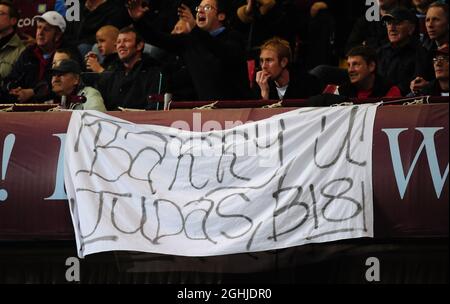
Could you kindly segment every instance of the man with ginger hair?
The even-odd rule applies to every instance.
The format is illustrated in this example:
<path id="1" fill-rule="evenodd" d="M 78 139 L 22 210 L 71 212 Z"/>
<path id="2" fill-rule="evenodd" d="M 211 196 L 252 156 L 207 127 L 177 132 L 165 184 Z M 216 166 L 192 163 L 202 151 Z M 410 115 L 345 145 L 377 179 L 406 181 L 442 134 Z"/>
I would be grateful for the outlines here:
<path id="1" fill-rule="evenodd" d="M 288 41 L 275 37 L 265 42 L 261 47 L 260 60 L 261 71 L 256 72 L 256 79 L 257 85 L 255 95 L 256 98 L 264 100 L 275 100 L 307 98 L 320 93 L 321 89 L 318 81 L 313 75 L 302 73 L 293 73 L 289 68 L 292 58 L 291 50 Z"/>

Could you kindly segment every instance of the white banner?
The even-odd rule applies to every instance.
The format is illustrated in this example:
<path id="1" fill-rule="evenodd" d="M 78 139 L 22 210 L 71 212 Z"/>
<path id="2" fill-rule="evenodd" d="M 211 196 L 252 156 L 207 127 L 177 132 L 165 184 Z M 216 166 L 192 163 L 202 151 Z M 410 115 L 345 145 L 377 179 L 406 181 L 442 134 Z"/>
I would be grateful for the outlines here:
<path id="1" fill-rule="evenodd" d="M 279 249 L 315 242 L 325 242 L 348 238 L 373 237 L 372 150 L 372 136 L 376 105 L 323 108 L 304 108 L 225 130 L 206 132 L 192 132 L 152 125 L 138 125 L 95 111 L 73 111 L 67 134 L 65 149 L 65 181 L 76 237 L 79 256 L 105 251 L 116 250 L 138 251 L 188 256 L 208 256 Z"/>

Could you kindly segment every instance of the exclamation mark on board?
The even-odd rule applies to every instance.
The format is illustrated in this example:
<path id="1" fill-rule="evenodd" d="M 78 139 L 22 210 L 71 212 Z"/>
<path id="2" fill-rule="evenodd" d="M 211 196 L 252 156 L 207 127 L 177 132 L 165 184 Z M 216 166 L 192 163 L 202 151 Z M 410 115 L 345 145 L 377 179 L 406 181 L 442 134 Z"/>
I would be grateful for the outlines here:
<path id="1" fill-rule="evenodd" d="M 15 135 L 13 134 L 9 134 L 5 139 L 4 141 L 2 159 L 1 174 L 1 178 L 0 180 L 5 180 L 7 172 L 9 162 L 12 151 L 15 141 Z M 8 192 L 4 189 L 0 189 L 0 202 L 6 201 L 6 200 L 8 196 Z"/>

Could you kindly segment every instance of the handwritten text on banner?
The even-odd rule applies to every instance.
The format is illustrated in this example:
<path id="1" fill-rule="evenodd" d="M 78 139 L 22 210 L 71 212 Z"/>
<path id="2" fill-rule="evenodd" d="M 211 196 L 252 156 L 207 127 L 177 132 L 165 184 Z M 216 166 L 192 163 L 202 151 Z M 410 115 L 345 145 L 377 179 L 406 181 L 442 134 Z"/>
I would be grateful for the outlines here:
<path id="1" fill-rule="evenodd" d="M 65 182 L 74 225 L 79 256 L 110 250 L 127 250 L 189 256 L 208 256 L 279 249 L 315 242 L 324 242 L 342 239 L 373 236 L 372 159 L 372 136 L 376 105 L 363 105 L 351 107 L 304 108 L 275 116 L 265 120 L 245 124 L 231 129 L 199 133 L 152 125 L 138 125 L 102 113 L 91 111 L 74 111 L 67 133 L 65 151 Z"/>

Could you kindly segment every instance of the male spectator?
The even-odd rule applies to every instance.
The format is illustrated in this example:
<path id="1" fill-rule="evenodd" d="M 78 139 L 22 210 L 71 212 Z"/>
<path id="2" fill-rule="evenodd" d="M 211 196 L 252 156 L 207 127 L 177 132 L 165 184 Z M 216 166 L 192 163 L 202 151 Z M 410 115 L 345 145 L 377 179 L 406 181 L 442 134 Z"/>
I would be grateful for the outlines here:
<path id="1" fill-rule="evenodd" d="M 200 100 L 229 100 L 244 99 L 249 97 L 249 85 L 243 41 L 238 33 L 228 29 L 225 25 L 226 24 L 229 0 L 202 0 L 197 9 L 196 20 L 187 6 L 183 5 L 179 8 L 179 16 L 189 24 L 184 34 L 172 35 L 156 31 L 147 25 L 145 15 L 150 8 L 142 7 L 142 0 L 133 0 L 129 2 L 129 15 L 135 20 L 136 29 L 146 38 L 148 43 L 179 54 L 183 57 L 188 69 Z"/>
<path id="2" fill-rule="evenodd" d="M 440 2 L 433 2 L 429 7 L 426 16 L 426 25 L 428 36 L 429 38 L 422 44 L 427 51 L 429 59 L 439 50 L 443 50 L 448 49 L 449 22 L 448 21 L 448 4 L 438 3 Z M 428 85 L 428 81 L 421 77 L 417 77 L 410 83 L 410 88 L 412 92 L 417 92 L 421 90 Z"/>
<path id="3" fill-rule="evenodd" d="M 437 51 L 434 59 L 433 57 L 434 68 L 436 79 L 429 82 L 426 86 L 414 93 L 408 96 L 419 96 L 423 95 L 440 96 L 449 96 L 449 63 L 448 48 L 441 51 Z"/>
<path id="4" fill-rule="evenodd" d="M 377 50 L 382 46 L 389 42 L 387 35 L 386 28 L 381 20 L 377 21 L 378 19 L 368 21 L 366 14 L 365 14 L 357 19 L 349 36 L 345 48 L 345 53 L 357 46 L 365 45 Z M 325 65 L 321 64 L 311 69 L 310 73 L 320 79 L 324 85 L 332 84 L 337 85 L 342 85 L 348 80 L 348 76 L 346 70 L 335 66 Z M 378 0 L 380 16 L 373 16 L 379 19 L 389 11 L 399 6 L 401 1 L 397 0 Z M 314 53 L 314 47 L 309 51 Z M 310 32 L 309 35 L 314 35 L 314 32 Z"/>
<path id="5" fill-rule="evenodd" d="M 44 13 L 47 11 L 56 11 L 63 16 L 66 16 L 59 12 L 55 7 L 56 3 L 52 0 L 10 0 L 17 9 L 20 14 L 20 18 L 18 24 L 17 33 L 27 47 L 31 45 L 35 44 L 36 23 L 34 19 L 35 17 Z"/>
<path id="6" fill-rule="evenodd" d="M 428 63 L 428 57 L 426 52 L 419 44 L 414 35 L 417 20 L 415 15 L 408 9 L 399 7 L 384 15 L 382 20 L 386 23 L 389 43 L 379 49 L 378 54 L 378 72 L 384 77 L 400 88 L 403 96 L 406 96 L 410 90 L 410 83 L 415 77 L 420 76 L 426 79 L 433 79 L 433 74 L 431 60 Z"/>
<path id="7" fill-rule="evenodd" d="M 18 60 L 14 65 L 11 74 L 4 80 L 4 89 L 8 90 L 10 95 L 8 98 L 18 102 L 41 102 L 52 99 L 51 86 L 51 75 L 50 71 L 55 50 L 60 47 L 63 34 L 66 27 L 66 23 L 63 17 L 58 13 L 54 11 L 49 11 L 40 16 L 36 17 L 37 28 L 36 31 L 36 44 L 27 47 L 21 54 Z"/>
<path id="8" fill-rule="evenodd" d="M 21 53 L 25 48 L 24 44 L 19 37 L 16 32 L 17 23 L 19 19 L 19 15 L 17 9 L 8 1 L 0 1 L 0 81 L 4 79 L 11 72 L 13 64 L 16 62 Z"/>
<path id="9" fill-rule="evenodd" d="M 397 86 L 393 86 L 389 81 L 377 74 L 377 64 L 376 51 L 370 47 L 362 46 L 354 48 L 348 52 L 347 57 L 349 82 L 337 88 L 337 95 L 343 95 L 352 98 L 364 99 L 378 97 L 402 97 L 400 90 Z"/>
<path id="10" fill-rule="evenodd" d="M 262 70 L 256 73 L 256 81 L 258 85 L 256 97 L 264 100 L 275 99 L 281 100 L 286 99 L 295 99 L 306 98 L 321 93 L 319 82 L 314 76 L 307 74 L 294 73 L 288 69 L 291 61 L 292 55 L 289 43 L 285 40 L 276 37 L 267 41 L 261 46 L 260 63 Z"/>
<path id="11" fill-rule="evenodd" d="M 426 16 L 426 27 L 428 35 L 430 39 L 429 43 L 434 46 L 429 46 L 428 50 L 438 50 L 441 48 L 448 46 L 449 40 L 449 27 L 448 8 L 448 4 L 444 3 L 434 2 L 429 7 Z"/>
<path id="12" fill-rule="evenodd" d="M 148 108 L 148 97 L 152 94 L 157 94 L 161 92 L 162 84 L 162 79 L 160 71 L 156 66 L 155 61 L 150 57 L 143 55 L 144 42 L 141 36 L 131 27 L 127 27 L 120 30 L 117 40 L 116 46 L 118 55 L 121 63 L 116 69 L 111 72 L 103 72 L 99 81 L 98 87 L 104 98 L 106 106 L 108 110 L 115 110 L 119 107 L 125 108 L 144 109 Z"/>
<path id="13" fill-rule="evenodd" d="M 78 110 L 95 110 L 104 112 L 106 109 L 104 105 L 103 99 L 99 91 L 91 87 L 84 86 L 80 78 L 81 70 L 79 64 L 75 60 L 69 59 L 62 59 L 57 65 L 52 68 L 52 91 L 57 95 L 60 100 L 61 106 L 63 108 Z"/>
<path id="14" fill-rule="evenodd" d="M 423 42 L 428 37 L 426 27 L 426 15 L 429 5 L 434 1 L 432 0 L 414 0 L 412 1 L 413 7 L 414 13 L 415 13 L 418 20 L 419 33 L 420 37 L 420 41 Z"/>
<path id="15" fill-rule="evenodd" d="M 112 70 L 117 66 L 118 62 L 118 57 L 116 49 L 116 43 L 119 31 L 116 27 L 109 25 L 101 27 L 96 34 L 96 39 L 99 53 L 103 59 L 102 63 L 100 64 L 98 56 L 93 52 L 89 52 L 86 56 L 86 67 L 87 69 L 96 73 L 101 73 L 106 70 L 108 71 Z"/>

